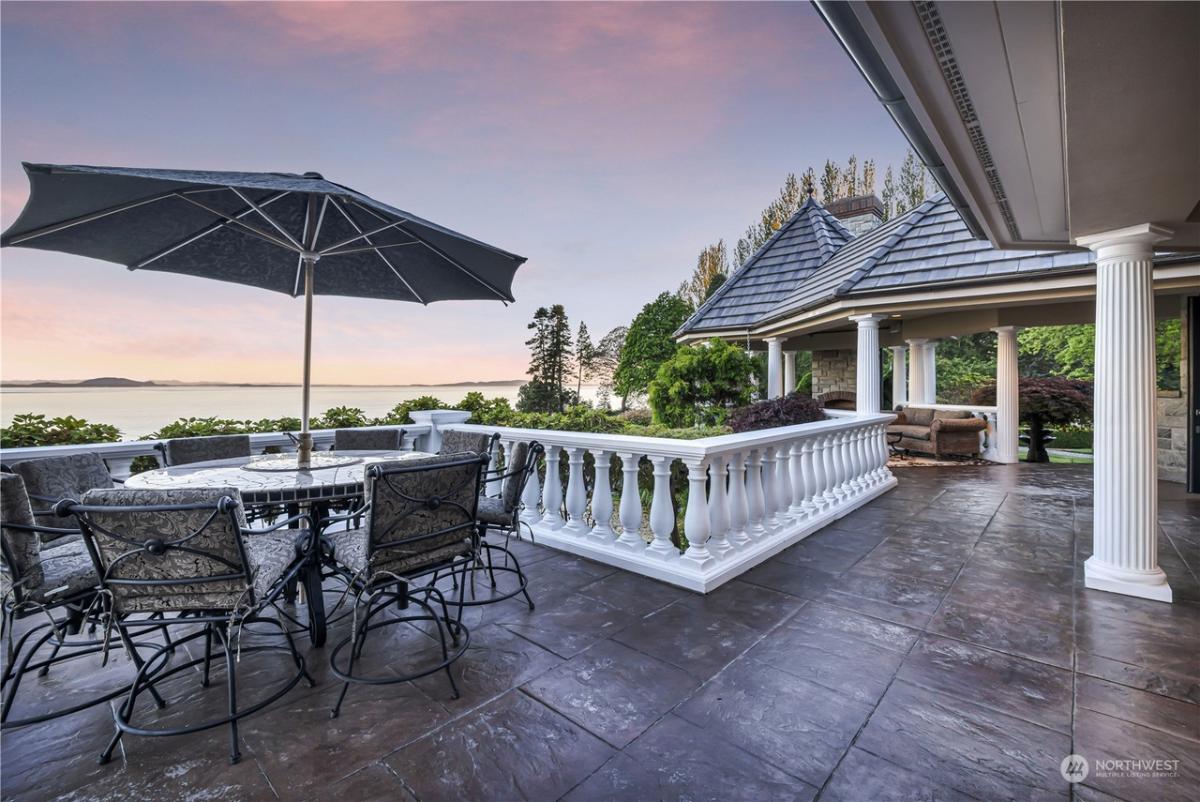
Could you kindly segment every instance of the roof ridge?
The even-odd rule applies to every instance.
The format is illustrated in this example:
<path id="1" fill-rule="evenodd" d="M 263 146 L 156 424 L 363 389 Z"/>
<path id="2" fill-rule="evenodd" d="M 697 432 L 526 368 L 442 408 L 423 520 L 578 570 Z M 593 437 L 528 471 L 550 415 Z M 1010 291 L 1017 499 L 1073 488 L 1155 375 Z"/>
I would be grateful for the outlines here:
<path id="1" fill-rule="evenodd" d="M 861 265 L 835 288 L 833 292 L 834 297 L 844 296 L 873 269 L 876 264 L 944 198 L 944 193 L 926 200 L 905 214 L 912 219 L 898 225 L 863 261 Z"/>
<path id="2" fill-rule="evenodd" d="M 687 331 L 692 321 L 698 318 L 729 291 L 734 284 L 734 279 L 753 266 L 767 249 L 796 223 L 801 217 L 814 208 L 824 210 L 823 206 L 810 195 L 804 202 L 751 256 L 747 258 L 743 264 L 730 273 L 727 278 L 717 290 L 696 309 L 672 336 L 677 336 Z"/>

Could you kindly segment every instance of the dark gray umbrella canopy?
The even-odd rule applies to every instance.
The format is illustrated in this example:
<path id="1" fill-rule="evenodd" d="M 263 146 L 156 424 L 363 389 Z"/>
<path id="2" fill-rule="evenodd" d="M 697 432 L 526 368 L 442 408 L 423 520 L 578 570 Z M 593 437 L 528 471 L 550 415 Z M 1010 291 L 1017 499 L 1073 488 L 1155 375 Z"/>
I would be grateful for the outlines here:
<path id="1" fill-rule="evenodd" d="M 525 259 L 437 225 L 324 179 L 320 174 L 248 173 L 25 164 L 31 185 L 30 198 L 16 222 L 0 238 L 0 246 L 19 246 L 65 252 L 122 264 L 131 269 L 172 272 L 243 284 L 305 297 L 301 433 L 298 465 L 313 466 L 309 418 L 313 294 L 336 295 L 420 302 L 477 299 L 512 301 L 512 277 Z"/>
<path id="2" fill-rule="evenodd" d="M 249 173 L 31 164 L 24 164 L 31 184 L 30 200 L 15 223 L 0 238 L 0 245 L 60 251 L 122 264 L 132 269 L 174 272 L 249 285 L 296 296 L 305 292 L 301 252 L 320 255 L 314 271 L 314 293 L 420 302 L 475 299 L 512 301 L 511 285 L 515 272 L 525 259 L 430 222 L 322 178 L 319 174 Z"/>

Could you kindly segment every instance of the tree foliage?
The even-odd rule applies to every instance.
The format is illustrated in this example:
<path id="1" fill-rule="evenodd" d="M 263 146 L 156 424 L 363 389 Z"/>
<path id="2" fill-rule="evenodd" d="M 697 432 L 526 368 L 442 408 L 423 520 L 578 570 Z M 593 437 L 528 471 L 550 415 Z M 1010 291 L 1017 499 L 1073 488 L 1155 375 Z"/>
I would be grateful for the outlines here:
<path id="1" fill-rule="evenodd" d="M 533 320 L 527 328 L 535 333 L 525 343 L 529 346 L 531 357 L 528 372 L 532 379 L 521 388 L 518 407 L 530 411 L 563 411 L 573 400 L 573 394 L 569 393 L 567 381 L 572 372 L 574 352 L 570 327 L 564 307 L 559 303 L 549 307 L 541 307 L 536 310 Z"/>
<path id="2" fill-rule="evenodd" d="M 679 347 L 671 337 L 692 312 L 687 304 L 676 295 L 664 292 L 643 308 L 631 323 L 623 345 L 614 377 L 614 388 L 624 399 L 647 392 L 650 384 L 662 364 L 671 358 Z"/>
<path id="3" fill-rule="evenodd" d="M 729 256 L 723 239 L 704 249 L 699 255 L 696 267 L 691 277 L 681 284 L 677 293 L 693 310 L 698 308 L 724 281 L 729 271 Z"/>
<path id="4" fill-rule="evenodd" d="M 754 368 L 751 359 L 743 349 L 716 338 L 702 345 L 680 347 L 671 359 L 662 364 L 649 386 L 649 402 L 656 423 L 674 427 L 722 424 L 732 409 L 750 402 Z"/>
<path id="5" fill-rule="evenodd" d="M 17 448 L 50 445 L 68 445 L 120 441 L 120 432 L 116 427 L 102 423 L 95 423 L 71 416 L 64 416 L 47 419 L 43 414 L 16 414 L 9 425 L 0 430 L 0 448 Z"/>
<path id="6" fill-rule="evenodd" d="M 1046 424 L 1060 424 L 1083 423 L 1090 421 L 1092 414 L 1092 387 L 1091 382 L 1055 376 L 1043 377 L 1032 377 L 1026 376 L 1019 379 L 1019 409 L 1021 420 L 1029 424 L 1037 419 Z M 996 386 L 993 380 L 979 389 L 972 397 L 972 403 L 987 406 L 996 405 Z"/>

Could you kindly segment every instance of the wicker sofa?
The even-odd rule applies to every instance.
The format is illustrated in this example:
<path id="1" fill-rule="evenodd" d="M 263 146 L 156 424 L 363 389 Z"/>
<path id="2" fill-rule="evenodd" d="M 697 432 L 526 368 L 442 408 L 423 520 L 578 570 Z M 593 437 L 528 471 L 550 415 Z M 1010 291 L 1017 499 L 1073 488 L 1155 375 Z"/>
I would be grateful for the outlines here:
<path id="1" fill-rule="evenodd" d="M 887 428 L 888 434 L 901 434 L 901 439 L 894 446 L 900 449 L 937 456 L 948 455 L 974 456 L 980 452 L 980 432 L 987 428 L 986 420 L 972 416 L 970 412 L 926 409 L 919 409 L 901 406 L 897 408 L 897 420 Z"/>

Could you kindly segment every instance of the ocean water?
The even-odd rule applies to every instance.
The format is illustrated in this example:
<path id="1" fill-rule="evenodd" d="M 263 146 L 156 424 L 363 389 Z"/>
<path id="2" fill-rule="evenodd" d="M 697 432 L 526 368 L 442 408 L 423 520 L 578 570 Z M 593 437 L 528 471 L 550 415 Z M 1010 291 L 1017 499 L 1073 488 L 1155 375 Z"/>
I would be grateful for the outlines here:
<path id="1" fill-rule="evenodd" d="M 28 388 L 12 387 L 0 389 L 0 421 L 6 426 L 16 414 L 32 413 L 55 417 L 69 415 L 116 426 L 127 440 L 148 434 L 181 417 L 216 417 L 253 420 L 289 416 L 300 417 L 301 394 L 299 387 L 251 387 L 187 386 L 181 387 L 98 388 Z M 485 397 L 504 397 L 515 403 L 519 388 L 515 386 L 458 385 L 413 387 L 321 386 L 312 388 L 311 409 L 315 416 L 334 406 L 358 407 L 369 416 L 380 416 L 402 401 L 430 394 L 452 405 L 472 391 L 482 392 Z M 584 386 L 584 399 L 594 399 L 596 387 Z"/>

